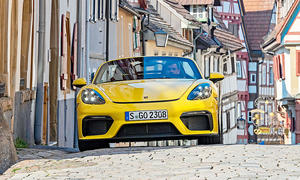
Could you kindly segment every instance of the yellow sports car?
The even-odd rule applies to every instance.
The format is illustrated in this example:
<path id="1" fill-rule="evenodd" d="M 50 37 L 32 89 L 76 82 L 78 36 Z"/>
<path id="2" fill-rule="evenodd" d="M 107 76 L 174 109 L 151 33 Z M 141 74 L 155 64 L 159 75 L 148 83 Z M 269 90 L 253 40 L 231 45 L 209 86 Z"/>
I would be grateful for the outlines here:
<path id="1" fill-rule="evenodd" d="M 87 85 L 85 80 L 81 78 L 74 81 L 73 85 L 77 87 L 82 87 L 77 97 L 78 139 L 80 151 L 100 147 L 108 147 L 109 142 L 132 141 L 140 141 L 162 139 L 178 139 L 182 138 L 186 139 L 197 138 L 202 142 L 204 138 L 212 143 L 217 143 L 219 127 L 218 126 L 218 112 L 217 91 L 214 83 L 224 78 L 222 74 L 212 73 L 210 76 L 210 80 L 204 79 L 198 68 L 196 63 L 191 59 L 178 57 L 167 57 L 154 56 L 150 57 L 141 57 L 127 58 L 109 61 L 100 66 L 91 84 Z"/>

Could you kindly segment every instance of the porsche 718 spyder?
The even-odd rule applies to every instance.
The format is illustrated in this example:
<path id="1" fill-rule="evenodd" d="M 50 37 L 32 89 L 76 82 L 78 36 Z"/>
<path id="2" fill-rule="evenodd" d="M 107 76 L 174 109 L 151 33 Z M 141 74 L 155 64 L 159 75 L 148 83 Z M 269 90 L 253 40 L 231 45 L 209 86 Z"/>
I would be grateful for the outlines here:
<path id="1" fill-rule="evenodd" d="M 74 81 L 73 85 L 80 88 L 77 98 L 77 111 L 78 137 L 79 149 L 82 150 L 99 147 L 108 147 L 109 142 L 136 141 L 140 141 L 170 139 L 190 139 L 197 138 L 199 142 L 204 140 L 208 142 L 216 143 L 219 141 L 218 104 L 218 93 L 214 83 L 223 79 L 224 75 L 217 73 L 211 73 L 208 79 L 204 78 L 194 60 L 180 57 L 172 57 L 150 56 L 148 57 L 139 57 L 118 59 L 106 62 L 99 67 L 93 79 L 91 84 L 88 85 L 84 78 L 80 78 Z"/>

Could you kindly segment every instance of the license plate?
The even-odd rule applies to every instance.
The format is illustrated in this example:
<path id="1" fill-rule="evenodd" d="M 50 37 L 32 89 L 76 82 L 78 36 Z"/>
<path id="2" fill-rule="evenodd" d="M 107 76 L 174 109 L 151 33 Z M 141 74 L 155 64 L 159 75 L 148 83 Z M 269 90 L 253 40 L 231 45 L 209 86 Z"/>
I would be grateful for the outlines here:
<path id="1" fill-rule="evenodd" d="M 133 111 L 125 112 L 125 119 L 126 121 L 143 120 L 155 120 L 164 119 L 168 119 L 168 111 L 166 110 L 148 110 L 146 111 Z"/>

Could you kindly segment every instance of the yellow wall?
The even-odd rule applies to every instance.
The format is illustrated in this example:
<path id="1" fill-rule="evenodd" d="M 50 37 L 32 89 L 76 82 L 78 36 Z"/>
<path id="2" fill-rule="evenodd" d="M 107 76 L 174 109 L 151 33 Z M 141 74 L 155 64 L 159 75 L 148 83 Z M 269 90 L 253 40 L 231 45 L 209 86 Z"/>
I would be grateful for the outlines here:
<path id="1" fill-rule="evenodd" d="M 299 91 L 298 90 L 298 77 L 296 75 L 296 47 L 295 46 L 286 48 L 290 50 L 290 59 L 285 59 L 285 61 L 290 61 L 290 67 L 285 67 L 285 71 L 288 76 L 291 76 L 286 79 L 290 81 L 289 84 L 291 85 L 291 89 L 287 89 L 287 90 L 292 96 L 296 95 Z"/>
<path id="2" fill-rule="evenodd" d="M 145 43 L 146 51 L 146 56 L 152 56 L 154 55 L 163 56 L 165 52 L 165 56 L 176 56 L 181 57 L 184 51 L 184 50 L 179 48 L 167 45 L 166 47 L 158 47 L 156 46 L 156 42 L 153 40 L 149 40 Z"/>
<path id="3" fill-rule="evenodd" d="M 129 57 L 134 56 L 135 53 L 139 52 L 139 48 L 134 50 L 133 44 L 134 46 L 134 39 L 133 24 L 134 20 L 133 22 L 134 15 L 125 10 L 121 8 L 119 8 L 119 20 L 117 24 L 118 29 L 117 34 L 118 44 L 116 48 L 117 48 L 118 55 L 117 55 L 119 58 L 124 57 Z"/>
<path id="4" fill-rule="evenodd" d="M 8 4 L 8 0 L 2 0 L 0 4 L 0 10 L 1 8 L 0 14 L 2 18 L 0 20 L 0 60 L 0 83 L 5 81 L 6 85 L 8 80 L 7 78 L 8 74 L 7 63 L 7 44 L 8 22 L 8 10 L 7 8 Z"/>

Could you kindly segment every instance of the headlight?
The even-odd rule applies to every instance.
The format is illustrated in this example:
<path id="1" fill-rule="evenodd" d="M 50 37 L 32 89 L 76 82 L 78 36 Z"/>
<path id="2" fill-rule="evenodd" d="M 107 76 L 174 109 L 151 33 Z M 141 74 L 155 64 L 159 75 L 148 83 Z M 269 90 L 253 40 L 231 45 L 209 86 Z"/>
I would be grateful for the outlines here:
<path id="1" fill-rule="evenodd" d="M 204 84 L 200 84 L 195 88 L 193 90 L 189 95 L 187 99 L 190 100 L 196 100 L 205 99 L 210 97 L 212 93 L 212 89 L 209 83 L 202 83 Z"/>
<path id="2" fill-rule="evenodd" d="M 86 89 L 82 91 L 81 96 L 82 101 L 86 104 L 104 104 L 105 102 L 104 98 L 95 90 L 91 89 Z"/>

